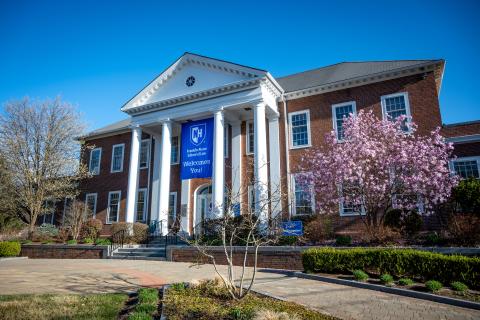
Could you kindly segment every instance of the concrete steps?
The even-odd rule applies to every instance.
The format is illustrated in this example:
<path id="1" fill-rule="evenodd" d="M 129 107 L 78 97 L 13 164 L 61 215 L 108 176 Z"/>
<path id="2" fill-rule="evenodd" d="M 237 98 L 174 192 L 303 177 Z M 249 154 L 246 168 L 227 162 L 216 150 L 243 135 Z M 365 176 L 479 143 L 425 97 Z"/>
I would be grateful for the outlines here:
<path id="1" fill-rule="evenodd" d="M 115 259 L 120 259 L 141 260 L 162 260 L 160 261 L 166 260 L 166 256 L 165 247 L 138 247 L 136 248 L 120 248 L 114 251 L 110 257 L 110 258 Z"/>

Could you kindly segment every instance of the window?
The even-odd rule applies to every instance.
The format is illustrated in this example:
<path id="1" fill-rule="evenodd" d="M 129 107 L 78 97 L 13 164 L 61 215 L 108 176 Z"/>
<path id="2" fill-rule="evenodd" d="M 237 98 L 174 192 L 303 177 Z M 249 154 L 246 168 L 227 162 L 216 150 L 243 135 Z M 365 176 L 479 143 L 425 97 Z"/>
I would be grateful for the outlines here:
<path id="1" fill-rule="evenodd" d="M 338 104 L 332 105 L 332 116 L 334 129 L 336 133 L 337 140 L 339 141 L 343 140 L 344 133 L 343 132 L 343 123 L 345 119 L 351 114 L 356 115 L 356 105 L 355 101 Z"/>
<path id="2" fill-rule="evenodd" d="M 340 216 L 350 216 L 362 214 L 363 216 L 365 213 L 363 206 L 359 204 L 354 204 L 354 203 L 350 201 L 346 201 L 343 197 L 339 204 Z M 339 190 L 342 194 L 348 192 L 348 188 L 341 187 Z"/>
<path id="3" fill-rule="evenodd" d="M 140 169 L 148 168 L 149 163 L 150 151 L 150 140 L 143 140 L 141 141 L 140 152 Z"/>
<path id="4" fill-rule="evenodd" d="M 43 221 L 42 223 L 50 224 L 54 224 L 54 218 L 55 214 L 56 204 L 54 200 L 46 200 L 44 204 Z"/>
<path id="5" fill-rule="evenodd" d="M 176 216 L 177 198 L 177 194 L 176 192 L 172 192 L 169 194 L 169 198 L 168 217 L 168 224 L 170 227 L 170 228 L 175 224 Z"/>
<path id="6" fill-rule="evenodd" d="M 300 174 L 293 175 L 294 197 L 294 210 L 293 215 L 308 215 L 314 213 L 314 193 L 313 186 L 308 184 L 300 179 L 299 178 Z"/>
<path id="7" fill-rule="evenodd" d="M 140 221 L 142 222 L 146 221 L 147 198 L 147 188 L 143 188 L 138 190 L 137 198 L 136 215 L 136 221 Z"/>
<path id="8" fill-rule="evenodd" d="M 229 126 L 227 123 L 224 128 L 224 158 L 228 158 L 229 152 L 228 148 L 229 146 Z"/>
<path id="9" fill-rule="evenodd" d="M 291 148 L 295 148 L 308 147 L 310 146 L 310 121 L 309 110 L 302 111 L 289 113 L 290 130 L 290 134 Z"/>
<path id="10" fill-rule="evenodd" d="M 120 172 L 123 171 L 123 167 L 124 149 L 124 144 L 116 144 L 118 145 L 113 145 L 112 150 L 111 171 L 112 173 L 116 172 Z"/>
<path id="11" fill-rule="evenodd" d="M 248 199 L 248 205 L 251 213 L 255 212 L 255 189 L 254 185 L 249 185 L 248 188 L 247 192 L 249 193 L 247 195 Z"/>
<path id="12" fill-rule="evenodd" d="M 91 150 L 90 155 L 89 168 L 89 172 L 94 175 L 98 175 L 100 173 L 101 153 L 101 148 L 96 148 Z"/>
<path id="13" fill-rule="evenodd" d="M 171 164 L 178 164 L 179 162 L 179 137 L 177 136 L 171 138 Z"/>
<path id="14" fill-rule="evenodd" d="M 254 123 L 251 121 L 247 121 L 249 122 L 246 122 L 246 146 L 246 154 L 253 154 L 254 152 Z"/>
<path id="15" fill-rule="evenodd" d="M 64 201 L 63 213 L 62 220 L 62 224 L 66 223 L 65 222 L 65 218 L 66 216 L 68 220 L 69 218 L 70 212 L 74 199 L 75 198 L 67 197 L 66 197 Z"/>
<path id="16" fill-rule="evenodd" d="M 118 220 L 120 208 L 121 195 L 121 191 L 112 191 L 114 192 L 109 192 L 108 198 L 107 219 L 107 223 L 110 224 L 113 222 L 117 222 Z"/>
<path id="17" fill-rule="evenodd" d="M 479 172 L 480 164 L 480 157 L 469 157 L 467 158 L 458 158 L 451 161 L 451 167 L 455 173 L 463 179 L 474 178 L 480 178 Z"/>
<path id="18" fill-rule="evenodd" d="M 88 193 L 90 194 L 86 194 L 85 203 L 85 210 L 87 210 L 87 213 L 88 217 L 92 217 L 95 218 L 96 214 L 97 197 L 97 193 Z"/>
<path id="19" fill-rule="evenodd" d="M 404 115 L 410 118 L 410 110 L 408 98 L 408 93 L 400 93 L 398 94 L 394 94 L 381 97 L 381 101 L 382 107 L 383 118 L 389 120 L 394 121 L 400 116 Z M 409 131 L 407 124 L 406 126 L 407 119 L 403 127 L 403 131 Z"/>

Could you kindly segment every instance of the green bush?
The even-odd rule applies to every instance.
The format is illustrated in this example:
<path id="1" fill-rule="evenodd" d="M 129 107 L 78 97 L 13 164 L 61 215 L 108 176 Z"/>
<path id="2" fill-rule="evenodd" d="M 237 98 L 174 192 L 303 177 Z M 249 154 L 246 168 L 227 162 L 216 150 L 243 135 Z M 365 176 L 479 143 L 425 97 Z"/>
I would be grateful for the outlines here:
<path id="1" fill-rule="evenodd" d="M 459 183 L 452 191 L 452 197 L 453 201 L 459 205 L 462 212 L 469 213 L 474 213 L 480 216 L 480 180 L 473 178 L 469 178 L 471 179 L 461 180 Z"/>
<path id="2" fill-rule="evenodd" d="M 136 222 L 134 223 L 119 222 L 112 224 L 111 229 L 112 235 L 122 230 L 127 231 L 131 229 L 133 234 L 125 233 L 125 241 L 132 243 L 145 243 L 147 239 L 148 235 L 148 225 L 143 223 Z"/>
<path id="3" fill-rule="evenodd" d="M 423 225 L 423 220 L 420 214 L 414 210 L 408 211 L 397 209 L 391 209 L 385 214 L 384 221 L 384 225 L 398 231 L 403 235 L 411 237 L 418 233 L 421 229 Z"/>
<path id="4" fill-rule="evenodd" d="M 350 272 L 353 270 L 367 270 L 374 273 L 380 274 L 387 273 L 396 277 L 409 277 L 423 279 L 437 279 L 445 283 L 450 283 L 454 281 L 460 281 L 472 288 L 480 288 L 480 257 L 468 257 L 457 255 L 446 255 L 424 251 L 409 249 L 370 249 L 360 248 L 346 249 L 324 248 L 312 248 L 303 252 L 302 256 L 304 269 L 307 272 L 341 273 Z"/>
<path id="5" fill-rule="evenodd" d="M 351 245 L 352 241 L 352 239 L 349 235 L 345 236 L 341 235 L 336 237 L 336 245 L 341 246 L 346 246 Z"/>
<path id="6" fill-rule="evenodd" d="M 425 244 L 430 245 L 436 245 L 440 244 L 442 239 L 441 238 L 436 232 L 430 232 L 432 233 L 428 233 L 425 238 Z"/>
<path id="7" fill-rule="evenodd" d="M 82 227 L 82 229 L 81 233 L 83 238 L 90 238 L 95 242 L 98 238 L 103 227 L 103 224 L 101 220 L 93 218 L 91 218 L 86 221 Z"/>
<path id="8" fill-rule="evenodd" d="M 93 244 L 94 242 L 95 241 L 91 238 L 88 237 L 83 239 L 83 243 L 88 244 Z"/>
<path id="9" fill-rule="evenodd" d="M 97 245 L 109 245 L 111 244 L 111 240 L 107 238 L 100 238 L 95 241 L 96 246 Z"/>
<path id="10" fill-rule="evenodd" d="M 65 243 L 68 245 L 76 245 L 77 243 L 77 241 L 73 239 L 69 240 Z"/>
<path id="11" fill-rule="evenodd" d="M 21 250 L 21 246 L 19 242 L 13 241 L 3 241 L 5 242 L 0 242 L 0 257 L 14 257 L 19 255 Z"/>
<path id="12" fill-rule="evenodd" d="M 292 246 L 296 244 L 298 240 L 298 237 L 296 236 L 280 236 L 279 239 L 278 243 L 279 245 Z"/>
<path id="13" fill-rule="evenodd" d="M 384 284 L 389 285 L 387 284 L 392 284 L 394 280 L 392 276 L 389 274 L 382 274 L 380 277 L 380 281 Z"/>
<path id="14" fill-rule="evenodd" d="M 426 287 L 428 291 L 433 292 L 435 292 L 441 289 L 442 289 L 443 286 L 441 282 L 434 280 L 430 280 L 425 283 L 425 287 Z"/>
<path id="15" fill-rule="evenodd" d="M 353 271 L 353 275 L 355 279 L 355 280 L 363 282 L 367 281 L 369 277 L 364 271 L 360 270 L 355 270 Z"/>
<path id="16" fill-rule="evenodd" d="M 452 289 L 458 292 L 463 292 L 468 290 L 468 286 L 463 283 L 459 281 L 455 281 L 451 283 L 451 287 L 454 288 Z"/>
<path id="17" fill-rule="evenodd" d="M 398 284 L 402 286 L 410 286 L 414 284 L 414 281 L 412 279 L 408 278 L 402 278 L 398 280 Z"/>

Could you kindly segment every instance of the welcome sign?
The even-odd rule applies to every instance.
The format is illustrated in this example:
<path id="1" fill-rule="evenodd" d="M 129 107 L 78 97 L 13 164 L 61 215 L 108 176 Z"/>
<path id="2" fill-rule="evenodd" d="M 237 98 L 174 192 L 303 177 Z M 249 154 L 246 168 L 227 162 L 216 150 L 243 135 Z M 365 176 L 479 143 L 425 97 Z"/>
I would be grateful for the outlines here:
<path id="1" fill-rule="evenodd" d="M 196 178 L 209 178 L 212 176 L 213 154 L 213 141 L 214 123 L 213 118 L 184 123 L 182 124 L 181 135 L 181 180 Z"/>

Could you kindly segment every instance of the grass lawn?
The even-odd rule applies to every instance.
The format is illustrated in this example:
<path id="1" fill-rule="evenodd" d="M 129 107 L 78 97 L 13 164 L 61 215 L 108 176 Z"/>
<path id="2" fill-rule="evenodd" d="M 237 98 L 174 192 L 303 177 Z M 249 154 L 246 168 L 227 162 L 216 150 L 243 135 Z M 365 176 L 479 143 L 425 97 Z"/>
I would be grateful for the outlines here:
<path id="1" fill-rule="evenodd" d="M 126 294 L 93 294 L 91 295 L 15 295 L 0 296 L 0 319 L 4 320 L 19 319 L 36 319 L 40 320 L 49 319 L 116 319 L 119 313 L 128 297 Z"/>
<path id="2" fill-rule="evenodd" d="M 319 313 L 294 303 L 281 301 L 253 294 L 251 294 L 239 301 L 232 300 L 225 289 L 221 285 L 205 282 L 203 282 L 193 287 L 188 287 L 181 284 L 175 284 L 168 289 L 164 298 L 163 296 L 164 312 L 169 320 L 204 319 L 218 320 L 227 319 L 237 320 L 266 319 L 265 317 L 259 317 L 259 313 L 271 312 L 275 312 L 283 315 L 274 319 L 285 319 L 298 320 L 302 319 L 333 320 L 336 318 Z"/>

